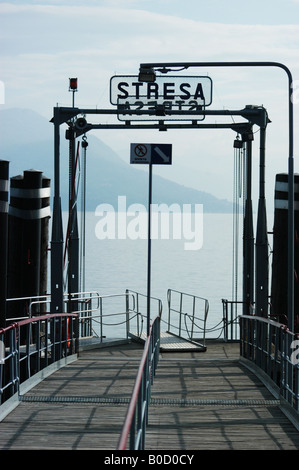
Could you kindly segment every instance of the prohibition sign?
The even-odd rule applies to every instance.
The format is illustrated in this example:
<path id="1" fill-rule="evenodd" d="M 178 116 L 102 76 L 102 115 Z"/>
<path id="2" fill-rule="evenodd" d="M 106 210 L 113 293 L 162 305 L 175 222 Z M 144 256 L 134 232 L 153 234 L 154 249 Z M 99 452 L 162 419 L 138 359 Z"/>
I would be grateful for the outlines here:
<path id="1" fill-rule="evenodd" d="M 144 157 L 147 153 L 147 146 L 141 144 L 137 144 L 139 145 L 136 145 L 134 149 L 134 153 L 135 153 L 137 157 Z"/>

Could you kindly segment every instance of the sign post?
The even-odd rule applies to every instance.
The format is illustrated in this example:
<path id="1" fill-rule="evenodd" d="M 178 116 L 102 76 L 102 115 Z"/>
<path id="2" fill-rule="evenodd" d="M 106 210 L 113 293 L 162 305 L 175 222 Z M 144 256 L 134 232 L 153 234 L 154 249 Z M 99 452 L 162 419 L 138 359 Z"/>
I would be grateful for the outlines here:
<path id="1" fill-rule="evenodd" d="M 143 144 L 131 143 L 130 164 L 149 164 L 149 178 L 148 201 L 148 251 L 147 274 L 147 338 L 150 333 L 150 319 L 151 287 L 151 217 L 152 195 L 152 164 L 172 164 L 172 144 Z"/>
<path id="2" fill-rule="evenodd" d="M 148 205 L 148 253 L 147 276 L 147 338 L 150 334 L 150 330 L 151 310 L 150 305 L 151 307 L 151 217 L 152 195 L 152 164 L 150 161 L 149 166 L 149 182 Z"/>

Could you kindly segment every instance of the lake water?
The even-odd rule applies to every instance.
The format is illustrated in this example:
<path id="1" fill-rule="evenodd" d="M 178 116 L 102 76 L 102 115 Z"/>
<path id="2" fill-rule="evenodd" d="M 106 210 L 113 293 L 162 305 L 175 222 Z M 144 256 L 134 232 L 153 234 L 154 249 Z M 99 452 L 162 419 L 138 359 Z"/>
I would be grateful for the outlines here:
<path id="1" fill-rule="evenodd" d="M 203 214 L 202 221 L 202 245 L 200 249 L 194 250 L 186 250 L 186 239 L 154 239 L 151 243 L 151 295 L 160 299 L 163 303 L 163 319 L 167 319 L 167 289 L 173 289 L 206 298 L 209 302 L 208 329 L 221 322 L 222 316 L 222 298 L 232 300 L 233 230 L 233 214 Z M 99 239 L 97 231 L 100 218 L 94 212 L 87 212 L 86 217 L 86 261 L 85 290 L 97 292 L 101 295 L 123 293 L 128 289 L 146 294 L 147 290 L 147 248 L 148 244 L 146 239 Z M 123 326 L 114 326 L 113 334 L 123 330 Z M 240 236 L 240 242 L 239 257 L 241 262 L 242 233 Z M 240 270 L 239 277 L 239 286 L 243 284 Z M 240 297 L 243 291 L 238 287 Z"/>

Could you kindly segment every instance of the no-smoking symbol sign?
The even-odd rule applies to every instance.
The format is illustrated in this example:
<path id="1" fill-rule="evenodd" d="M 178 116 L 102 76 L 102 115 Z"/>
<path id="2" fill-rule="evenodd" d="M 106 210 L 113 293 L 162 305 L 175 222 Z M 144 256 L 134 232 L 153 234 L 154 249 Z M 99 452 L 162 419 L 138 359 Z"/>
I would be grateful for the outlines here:
<path id="1" fill-rule="evenodd" d="M 150 163 L 151 159 L 151 145 L 145 144 L 131 144 L 131 158 L 130 163 Z"/>
<path id="2" fill-rule="evenodd" d="M 146 145 L 142 144 L 137 144 L 134 149 L 134 153 L 135 153 L 137 157 L 144 157 L 147 153 L 148 150 Z"/>

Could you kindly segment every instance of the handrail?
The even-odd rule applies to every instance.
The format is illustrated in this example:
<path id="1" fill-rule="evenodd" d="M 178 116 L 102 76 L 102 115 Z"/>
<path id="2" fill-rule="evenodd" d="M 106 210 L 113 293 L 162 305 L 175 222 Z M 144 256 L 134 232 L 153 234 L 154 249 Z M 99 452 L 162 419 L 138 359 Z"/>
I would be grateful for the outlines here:
<path id="1" fill-rule="evenodd" d="M 64 303 L 66 304 L 70 302 L 82 302 L 82 303 L 94 300 L 97 300 L 97 305 L 93 309 L 74 311 L 72 309 L 72 313 L 83 313 L 97 310 L 99 307 L 99 302 L 100 294 L 95 291 L 84 291 L 86 292 L 64 293 Z M 10 298 L 6 299 L 6 302 L 22 302 L 27 301 L 27 306 L 28 318 L 31 318 L 33 315 L 33 306 L 39 306 L 51 303 L 51 294 L 47 294 L 35 296 L 27 296 Z M 8 318 L 8 321 L 18 321 L 23 319 L 24 315 L 14 318 Z M 37 314 L 40 315 L 47 312 L 42 312 Z"/>
<path id="2" fill-rule="evenodd" d="M 135 298 L 133 294 L 131 295 L 132 301 L 132 307 L 130 309 L 128 298 L 130 294 L 126 293 L 121 293 L 101 295 L 96 291 L 86 291 L 84 292 L 64 293 L 64 302 L 66 305 L 70 303 L 71 305 L 70 309 L 71 313 L 79 314 L 79 320 L 81 327 L 81 332 L 82 336 L 92 336 L 92 321 L 96 322 L 99 317 L 100 329 L 99 337 L 103 339 L 103 318 L 109 316 L 126 315 L 131 310 L 135 310 Z M 21 301 L 27 301 L 27 310 L 28 316 L 24 316 L 22 315 L 15 318 L 10 318 L 6 321 L 21 321 L 25 318 L 37 317 L 47 312 L 34 312 L 34 306 L 50 305 L 51 301 L 51 294 L 46 294 L 42 296 L 31 296 L 6 299 L 10 302 Z M 125 298 L 124 310 L 116 313 L 115 311 L 111 314 L 104 314 L 103 309 L 103 304 L 106 299 L 113 299 L 118 297 L 122 297 Z M 96 312 L 99 312 L 97 316 Z"/>
<path id="3" fill-rule="evenodd" d="M 101 295 L 96 291 L 91 291 L 71 293 L 64 293 L 64 300 L 65 304 L 71 303 L 70 311 L 79 315 L 79 320 L 81 336 L 92 336 L 93 333 L 102 341 L 106 336 L 105 327 L 112 327 L 121 323 L 126 324 L 126 337 L 129 337 L 129 332 L 133 331 L 131 323 L 134 318 L 137 323 L 137 334 L 141 337 L 143 321 L 146 317 L 146 309 L 143 304 L 143 299 L 147 299 L 147 295 L 127 289 L 124 293 L 118 293 Z M 47 294 L 42 296 L 30 297 L 32 296 L 18 298 L 6 299 L 9 301 L 27 301 L 27 316 L 20 316 L 16 318 L 9 318 L 8 321 L 21 321 L 25 318 L 36 318 L 45 313 L 38 313 L 39 308 L 35 313 L 33 307 L 51 303 L 51 295 Z M 161 316 L 162 314 L 162 300 L 151 296 L 152 301 L 158 304 L 151 310 Z M 118 304 L 118 299 L 125 299 L 123 306 Z M 116 320 L 112 320 L 123 316 L 124 320 Z M 109 318 L 112 321 L 104 321 Z M 99 325 L 95 329 L 94 325 Z"/>
<path id="4" fill-rule="evenodd" d="M 143 323 L 146 319 L 147 322 L 147 295 L 139 292 L 128 289 L 126 289 L 126 295 L 132 295 L 134 301 L 131 310 L 127 304 L 127 337 L 132 328 L 130 326 L 131 320 L 128 313 L 136 314 L 133 317 L 133 319 L 136 315 L 137 322 L 135 334 L 139 337 L 141 337 L 143 333 Z M 163 305 L 161 299 L 151 296 L 151 302 L 156 302 L 156 308 L 151 308 L 151 312 L 153 313 L 153 319 L 157 316 L 162 317 Z M 143 299 L 144 301 L 144 305 L 141 305 Z"/>
<path id="5" fill-rule="evenodd" d="M 12 324 L 0 330 L 0 405 L 16 394 L 19 394 L 21 384 L 34 375 L 50 365 L 78 351 L 78 342 L 77 314 L 61 313 L 55 314 L 47 314 L 32 318 L 28 318 Z"/>
<path id="6" fill-rule="evenodd" d="M 223 313 L 223 336 L 225 342 L 234 341 L 239 341 L 239 319 L 238 306 L 243 306 L 245 305 L 243 301 L 230 301 L 226 299 L 222 299 Z"/>
<path id="7" fill-rule="evenodd" d="M 160 332 L 160 316 L 158 315 L 154 320 L 150 327 L 150 333 L 146 340 L 142 357 L 139 367 L 125 421 L 122 430 L 118 445 L 118 450 L 126 450 L 130 435 L 130 440 L 129 445 L 131 450 L 140 450 L 144 449 L 145 441 L 145 436 L 146 426 L 148 422 L 148 410 L 151 392 L 151 385 L 153 382 L 159 358 Z"/>
<path id="8" fill-rule="evenodd" d="M 286 401 L 298 414 L 299 410 L 299 334 L 291 332 L 284 324 L 274 321 L 270 319 L 253 315 L 242 315 L 239 317 L 240 323 L 240 355 L 253 363 L 265 373 L 278 388 L 280 397 Z"/>
<path id="9" fill-rule="evenodd" d="M 168 326 L 167 326 L 169 333 L 174 328 L 178 331 L 177 335 L 184 338 L 184 332 L 188 340 L 194 341 L 197 334 L 201 334 L 203 337 L 203 342 L 205 345 L 206 329 L 206 325 L 209 309 L 209 303 L 207 299 L 202 297 L 168 288 L 167 294 L 168 308 Z M 178 308 L 174 308 L 172 305 L 172 293 L 179 294 L 179 304 Z M 199 302 L 203 303 L 203 315 L 199 318 L 196 308 Z M 171 312 L 174 312 L 178 314 L 178 325 L 172 324 L 171 317 Z M 184 299 L 186 298 L 190 299 L 191 303 L 189 312 L 184 306 Z M 188 328 L 187 321 L 191 322 L 191 328 Z M 202 325 L 197 324 L 201 321 Z"/>
<path id="10" fill-rule="evenodd" d="M 82 303 L 90 302 L 95 299 L 97 300 L 97 305 L 92 308 L 84 310 L 81 309 L 76 311 L 72 310 L 72 313 L 84 313 L 92 311 L 96 311 L 99 307 L 99 300 L 100 296 L 98 292 L 94 291 L 86 291 L 84 292 L 68 293 L 64 293 L 64 304 L 73 303 L 71 302 L 77 303 L 81 302 Z M 30 302 L 28 310 L 30 317 L 32 314 L 32 305 L 51 304 L 51 295 L 47 295 L 48 299 L 44 300 L 35 300 Z M 16 299 L 10 299 L 13 300 L 18 300 Z"/>
<path id="11" fill-rule="evenodd" d="M 27 310 L 28 316 L 29 318 L 32 314 L 30 305 L 33 304 L 40 304 L 38 305 L 49 303 L 49 301 L 50 295 L 48 294 L 43 294 L 45 295 L 31 296 L 27 296 L 10 298 L 6 299 L 6 302 L 22 302 L 27 301 Z M 8 321 L 20 321 L 24 318 L 24 314 L 22 314 L 17 317 L 11 318 L 11 317 L 6 320 Z"/>
<path id="12" fill-rule="evenodd" d="M 104 326 L 114 326 L 120 323 L 104 323 L 104 319 L 109 317 L 110 318 L 124 316 L 125 320 L 121 323 L 128 323 L 129 319 L 129 314 L 134 311 L 135 307 L 135 299 L 134 295 L 128 292 L 123 293 L 119 293 L 102 295 L 97 294 L 97 304 L 94 308 L 90 307 L 89 309 L 78 311 L 72 313 L 87 313 L 83 316 L 80 316 L 80 322 L 93 321 L 93 323 L 98 323 L 99 327 L 99 332 L 96 332 L 94 328 L 92 328 L 93 332 L 101 341 L 105 338 L 104 333 Z M 113 313 L 104 313 L 104 302 L 107 300 L 119 299 L 117 298 L 125 298 L 124 310 L 118 311 L 114 304 Z M 130 306 L 130 298 L 132 301 L 132 306 Z M 75 301 L 80 300 L 80 299 L 75 299 Z M 111 303 L 110 306 L 111 309 Z"/>

